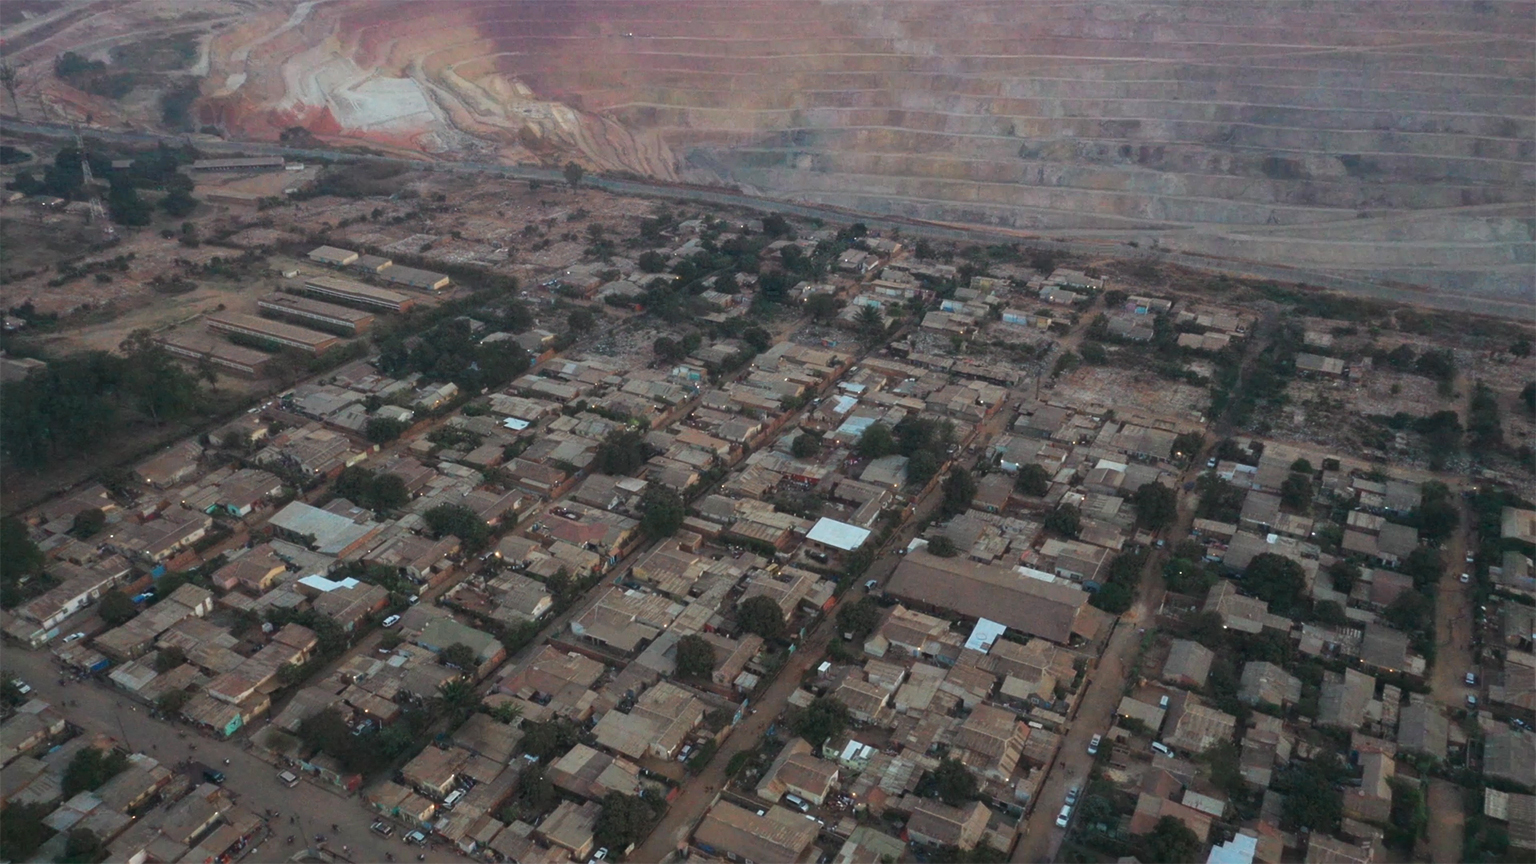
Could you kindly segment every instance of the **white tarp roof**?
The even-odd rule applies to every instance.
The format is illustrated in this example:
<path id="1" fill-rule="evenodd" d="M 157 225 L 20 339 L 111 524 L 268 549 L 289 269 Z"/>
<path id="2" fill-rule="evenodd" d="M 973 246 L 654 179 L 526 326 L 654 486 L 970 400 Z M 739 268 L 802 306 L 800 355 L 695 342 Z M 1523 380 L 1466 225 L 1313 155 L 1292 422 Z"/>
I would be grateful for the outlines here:
<path id="1" fill-rule="evenodd" d="M 974 628 L 964 647 L 968 649 L 988 653 L 992 645 L 1007 629 L 1004 624 L 984 618 L 980 618 Z"/>
<path id="2" fill-rule="evenodd" d="M 806 536 L 809 540 L 845 551 L 851 551 L 859 548 L 871 534 L 869 530 L 822 516 Z"/>

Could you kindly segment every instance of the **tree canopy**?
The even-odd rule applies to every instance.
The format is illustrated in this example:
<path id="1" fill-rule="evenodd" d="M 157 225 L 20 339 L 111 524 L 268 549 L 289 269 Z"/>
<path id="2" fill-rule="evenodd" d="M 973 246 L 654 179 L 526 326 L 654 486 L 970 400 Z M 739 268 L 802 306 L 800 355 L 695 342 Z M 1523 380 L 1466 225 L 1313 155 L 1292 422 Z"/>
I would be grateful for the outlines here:
<path id="1" fill-rule="evenodd" d="M 1300 564 L 1289 558 L 1271 553 L 1262 553 L 1253 558 L 1242 577 L 1242 584 L 1249 592 L 1270 604 L 1272 612 L 1291 618 L 1304 602 L 1305 574 Z"/>
<path id="2" fill-rule="evenodd" d="M 643 533 L 648 537 L 654 539 L 671 536 L 681 528 L 686 516 L 686 512 L 682 499 L 675 491 L 656 482 L 648 484 L 642 496 L 641 507 L 642 513 L 640 526 Z"/>
<path id="3" fill-rule="evenodd" d="M 104 622 L 112 626 L 118 626 L 125 623 L 138 615 L 139 611 L 137 607 L 129 597 L 122 590 L 114 588 L 102 594 L 98 602 L 98 614 Z"/>
<path id="4" fill-rule="evenodd" d="M 1041 465 L 1034 463 L 1029 463 L 1021 467 L 1014 487 L 1022 494 L 1034 497 L 1043 497 L 1047 493 L 1052 478 L 1049 472 Z"/>
<path id="5" fill-rule="evenodd" d="M 679 678 L 698 680 L 707 680 L 713 673 L 716 663 L 715 649 L 706 639 L 697 634 L 688 634 L 679 640 L 675 648 L 676 672 Z"/>
<path id="6" fill-rule="evenodd" d="M 1144 840 L 1146 864 L 1182 864 L 1198 860 L 1204 845 L 1196 833 L 1174 816 L 1162 816 Z"/>
<path id="7" fill-rule="evenodd" d="M 847 727 L 850 721 L 850 717 L 847 707 L 835 698 L 828 696 L 818 697 L 795 717 L 792 727 L 796 734 L 807 741 L 815 750 L 819 750 L 829 739 L 837 738 Z"/>
<path id="8" fill-rule="evenodd" d="M 967 511 L 977 491 L 977 483 L 969 471 L 961 467 L 956 467 L 949 473 L 943 484 L 943 496 L 939 507 L 941 516 L 946 518 L 959 515 Z"/>
<path id="9" fill-rule="evenodd" d="M 1065 538 L 1074 539 L 1079 536 L 1081 529 L 1081 516 L 1079 508 L 1072 504 L 1063 503 L 1059 505 L 1044 517 L 1042 521 L 1045 528 Z"/>
<path id="10" fill-rule="evenodd" d="M 1139 525 L 1154 531 L 1161 530 L 1173 524 L 1177 517 L 1177 495 L 1170 487 L 1158 482 L 1150 481 L 1139 486 L 1132 499 L 1137 511 L 1137 521 Z"/>
<path id="11" fill-rule="evenodd" d="M 837 615 L 837 623 L 840 632 L 851 633 L 855 640 L 861 640 L 875 630 L 879 625 L 881 614 L 879 605 L 873 598 L 866 596 L 854 603 L 846 604 L 839 609 Z"/>
<path id="12" fill-rule="evenodd" d="M 756 595 L 741 602 L 737 607 L 737 620 L 742 629 L 770 640 L 780 638 L 785 634 L 786 626 L 782 611 L 778 603 L 765 595 Z"/>

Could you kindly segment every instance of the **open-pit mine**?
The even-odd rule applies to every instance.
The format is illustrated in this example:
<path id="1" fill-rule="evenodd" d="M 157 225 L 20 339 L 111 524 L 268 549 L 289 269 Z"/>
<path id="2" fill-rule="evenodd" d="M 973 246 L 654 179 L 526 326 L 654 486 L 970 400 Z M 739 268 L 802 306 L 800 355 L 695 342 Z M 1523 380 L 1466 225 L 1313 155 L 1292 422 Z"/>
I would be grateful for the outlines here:
<path id="1" fill-rule="evenodd" d="M 298 126 L 323 141 L 458 161 L 564 163 L 682 183 L 734 186 L 753 194 L 948 223 L 989 225 L 1042 237 L 1087 239 L 1323 271 L 1391 284 L 1517 300 L 1531 293 L 1536 175 L 1536 4 L 1527 0 L 1242 0 L 1000 0 L 789 2 L 782 0 L 436 0 L 432 2 L 149 0 L 103 3 L 17 0 L 3 18 L 4 52 L 19 74 L 7 108 L 26 119 L 164 130 L 163 94 L 196 85 L 184 128 L 234 139 L 272 141 Z M 143 43 L 180 36 L 194 46 L 181 67 L 155 73 L 138 69 L 133 89 L 119 97 L 88 93 L 56 74 L 56 58 L 68 51 L 116 70 Z"/>

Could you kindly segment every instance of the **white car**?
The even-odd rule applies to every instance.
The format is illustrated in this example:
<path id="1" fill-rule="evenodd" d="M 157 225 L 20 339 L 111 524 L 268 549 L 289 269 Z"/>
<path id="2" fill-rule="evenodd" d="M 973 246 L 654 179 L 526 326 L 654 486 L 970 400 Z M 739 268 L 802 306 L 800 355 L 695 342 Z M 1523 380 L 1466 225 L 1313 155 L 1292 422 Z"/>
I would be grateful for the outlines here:
<path id="1" fill-rule="evenodd" d="M 1476 677 L 1474 672 L 1466 672 L 1464 680 L 1465 684 L 1469 686 L 1476 686 Z"/>
<path id="2" fill-rule="evenodd" d="M 401 620 L 399 615 L 389 615 L 382 623 L 383 628 L 391 628 Z"/>
<path id="3" fill-rule="evenodd" d="M 1102 740 L 1102 735 L 1096 733 L 1092 738 L 1088 746 L 1087 751 L 1089 755 L 1096 755 Z"/>
<path id="4" fill-rule="evenodd" d="M 1466 584 L 1470 582 L 1470 574 L 1464 572 L 1460 574 L 1459 579 L 1460 583 Z"/>
<path id="5" fill-rule="evenodd" d="M 83 632 L 75 632 L 64 637 L 63 642 L 67 644 L 83 639 L 87 635 Z"/>
<path id="6" fill-rule="evenodd" d="M 1072 806 L 1064 804 L 1059 813 L 1055 823 L 1058 828 L 1066 828 L 1069 822 Z"/>

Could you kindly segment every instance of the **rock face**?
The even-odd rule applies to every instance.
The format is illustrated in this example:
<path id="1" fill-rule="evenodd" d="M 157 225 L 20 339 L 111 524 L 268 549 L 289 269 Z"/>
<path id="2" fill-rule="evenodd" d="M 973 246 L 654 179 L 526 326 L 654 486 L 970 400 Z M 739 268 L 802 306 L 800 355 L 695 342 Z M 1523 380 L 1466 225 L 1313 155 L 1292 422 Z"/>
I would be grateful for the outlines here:
<path id="1" fill-rule="evenodd" d="M 240 135 L 269 139 L 287 127 L 462 158 L 567 160 L 670 180 L 734 184 L 768 195 L 937 220 L 997 225 L 1061 236 L 1095 236 L 1227 257 L 1304 266 L 1449 290 L 1518 296 L 1531 290 L 1536 159 L 1536 4 L 1525 0 L 1425 0 L 1386 2 L 1151 0 L 790 0 L 479 0 L 291 2 L 266 0 L 211 36 L 200 117 Z M 62 51 L 84 19 L 49 39 Z M 134 3 L 107 4 L 119 18 Z"/>

